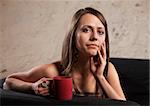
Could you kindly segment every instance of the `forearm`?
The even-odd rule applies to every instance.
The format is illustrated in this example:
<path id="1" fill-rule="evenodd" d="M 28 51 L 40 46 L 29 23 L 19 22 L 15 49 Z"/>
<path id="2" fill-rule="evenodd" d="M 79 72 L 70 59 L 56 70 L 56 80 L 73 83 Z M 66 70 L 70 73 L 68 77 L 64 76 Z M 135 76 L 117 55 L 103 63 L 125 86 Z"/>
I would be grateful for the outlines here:
<path id="1" fill-rule="evenodd" d="M 111 86 L 108 82 L 104 76 L 98 76 L 99 81 L 104 90 L 109 98 L 114 99 L 122 100 L 126 100 L 125 97 L 118 94 L 117 93 Z"/>
<path id="2" fill-rule="evenodd" d="M 21 91 L 28 91 L 32 90 L 32 84 L 34 84 L 30 82 L 26 82 L 18 79 L 12 78 L 7 78 L 4 84 L 4 88 L 3 86 L 4 89 L 9 89 Z"/>

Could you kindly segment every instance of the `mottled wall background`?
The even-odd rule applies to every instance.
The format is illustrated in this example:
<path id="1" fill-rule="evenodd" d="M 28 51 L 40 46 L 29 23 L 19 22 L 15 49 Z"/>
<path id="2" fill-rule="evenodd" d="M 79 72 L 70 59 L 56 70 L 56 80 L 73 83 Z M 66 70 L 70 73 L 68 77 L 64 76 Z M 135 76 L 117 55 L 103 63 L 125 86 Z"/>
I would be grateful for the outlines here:
<path id="1" fill-rule="evenodd" d="M 149 52 L 150 48 L 148 43 L 149 43 L 150 38 L 149 34 L 150 30 L 149 23 L 149 6 L 149 0 L 0 0 L 0 77 L 4 77 L 12 73 L 20 71 L 25 71 L 37 65 L 48 63 L 55 61 L 60 59 L 61 53 L 62 43 L 69 25 L 72 16 L 79 8 L 83 8 L 89 6 L 93 7 L 99 10 L 103 13 L 106 18 L 108 22 L 110 41 L 111 57 L 131 58 L 146 59 L 150 58 Z"/>

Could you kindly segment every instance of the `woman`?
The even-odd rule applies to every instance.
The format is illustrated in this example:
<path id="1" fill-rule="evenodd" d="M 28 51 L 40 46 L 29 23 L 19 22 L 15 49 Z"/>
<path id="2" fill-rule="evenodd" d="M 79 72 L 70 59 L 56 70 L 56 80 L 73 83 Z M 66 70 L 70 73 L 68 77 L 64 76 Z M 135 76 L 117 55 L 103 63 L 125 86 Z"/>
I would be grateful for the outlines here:
<path id="1" fill-rule="evenodd" d="M 79 95 L 89 95 L 87 96 L 94 95 L 103 98 L 107 97 L 111 99 L 126 100 L 122 90 L 117 72 L 115 68 L 111 62 L 109 62 L 109 41 L 107 28 L 107 24 L 105 19 L 101 13 L 93 8 L 87 7 L 88 8 L 78 10 L 74 15 L 72 21 L 70 29 L 66 37 L 62 50 L 62 58 L 60 62 L 57 62 L 50 64 L 43 65 L 35 67 L 28 71 L 24 72 L 15 73 L 7 77 L 7 78 L 4 84 L 4 89 L 14 89 L 20 91 L 34 90 L 35 93 L 41 95 L 46 96 L 44 95 L 49 95 L 49 91 L 47 87 L 40 86 L 44 83 L 42 82 L 48 83 L 49 78 L 52 78 L 56 76 L 61 75 L 71 76 L 73 80 L 74 90 L 73 89 L 74 94 Z"/>

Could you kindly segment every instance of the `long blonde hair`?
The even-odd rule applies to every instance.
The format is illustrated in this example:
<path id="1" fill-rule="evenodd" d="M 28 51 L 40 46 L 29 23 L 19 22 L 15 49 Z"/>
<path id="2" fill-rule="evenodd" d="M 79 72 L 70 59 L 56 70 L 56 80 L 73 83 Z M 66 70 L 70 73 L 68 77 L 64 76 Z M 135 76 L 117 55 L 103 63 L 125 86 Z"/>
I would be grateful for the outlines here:
<path id="1" fill-rule="evenodd" d="M 67 34 L 63 44 L 62 53 L 61 63 L 63 67 L 64 71 L 63 69 L 63 74 L 68 75 L 70 73 L 72 65 L 74 64 L 76 57 L 76 50 L 77 52 L 76 45 L 76 38 L 75 33 L 77 28 L 79 24 L 79 22 L 82 16 L 88 13 L 95 15 L 102 23 L 104 25 L 106 34 L 105 43 L 106 41 L 106 48 L 107 60 L 106 60 L 108 64 L 109 59 L 109 42 L 108 33 L 107 24 L 105 19 L 103 15 L 98 11 L 97 10 L 90 7 L 86 7 L 86 8 L 78 10 L 74 15 L 71 22 L 71 26 Z M 107 63 L 105 70 L 106 68 L 106 71 L 103 71 L 107 73 L 107 69 L 108 65 Z"/>

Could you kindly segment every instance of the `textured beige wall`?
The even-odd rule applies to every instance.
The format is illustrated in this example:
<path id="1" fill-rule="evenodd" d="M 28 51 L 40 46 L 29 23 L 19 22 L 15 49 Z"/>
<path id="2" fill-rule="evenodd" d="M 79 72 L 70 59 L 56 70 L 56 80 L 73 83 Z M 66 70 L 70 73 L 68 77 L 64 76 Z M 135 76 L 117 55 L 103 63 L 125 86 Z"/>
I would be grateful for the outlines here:
<path id="1" fill-rule="evenodd" d="M 0 72 L 1 72 L 2 70 L 3 68 L 3 64 L 2 59 L 3 61 L 2 56 L 2 16 L 0 15 Z M 0 13 L 2 12 L 2 6 L 0 1 Z M 0 74 L 1 77 L 1 73 Z"/>
<path id="2" fill-rule="evenodd" d="M 49 63 L 56 60 L 59 60 L 61 55 L 61 49 L 63 40 L 66 32 L 69 25 L 70 20 L 74 12 L 80 8 L 83 8 L 87 6 L 91 6 L 101 11 L 104 15 L 108 21 L 108 25 L 109 31 L 110 41 L 111 57 L 134 58 L 149 59 L 149 51 L 148 53 L 149 43 L 148 45 L 149 40 L 148 19 L 149 21 L 148 15 L 149 11 L 148 10 L 149 5 L 148 0 L 95 0 L 97 1 L 91 0 L 73 0 L 75 1 L 69 0 L 0 0 L 1 5 L 0 6 L 0 39 L 0 69 L 1 75 L 0 77 L 4 77 L 14 72 L 27 70 L 37 65 L 42 64 Z M 7 71 L 2 71 L 3 69 L 7 69 Z"/>

